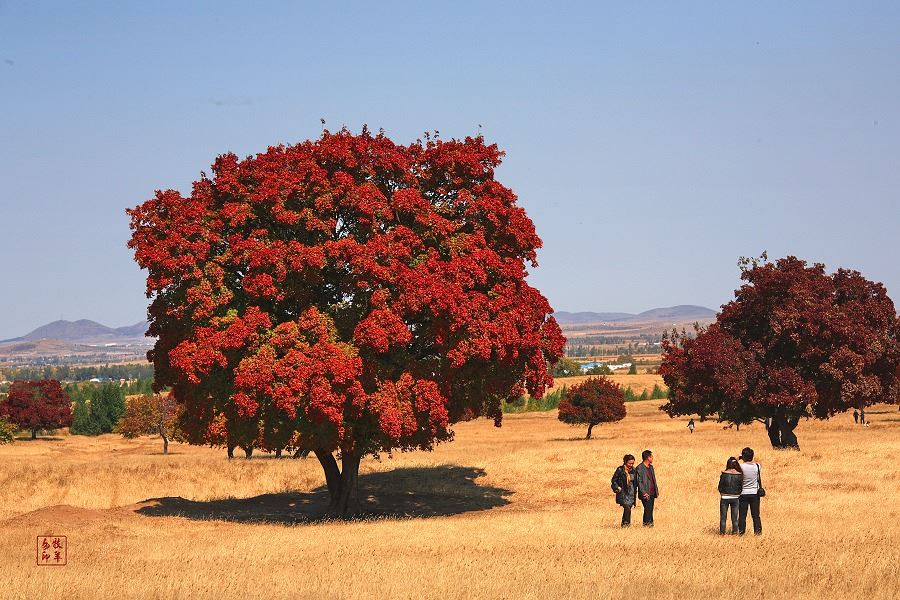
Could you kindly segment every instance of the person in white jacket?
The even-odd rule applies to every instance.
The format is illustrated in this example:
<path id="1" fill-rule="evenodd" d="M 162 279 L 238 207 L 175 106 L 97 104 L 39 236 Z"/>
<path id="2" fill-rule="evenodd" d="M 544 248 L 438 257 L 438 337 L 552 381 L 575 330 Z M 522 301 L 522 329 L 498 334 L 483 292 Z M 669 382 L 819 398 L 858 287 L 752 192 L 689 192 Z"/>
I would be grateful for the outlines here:
<path id="1" fill-rule="evenodd" d="M 745 534 L 748 509 L 751 514 L 753 522 L 754 534 L 762 535 L 762 526 L 760 514 L 760 491 L 761 470 L 760 465 L 754 461 L 754 452 L 752 448 L 746 447 L 741 451 L 741 468 L 743 475 L 743 483 L 739 501 L 739 517 L 738 526 L 740 535 Z"/>

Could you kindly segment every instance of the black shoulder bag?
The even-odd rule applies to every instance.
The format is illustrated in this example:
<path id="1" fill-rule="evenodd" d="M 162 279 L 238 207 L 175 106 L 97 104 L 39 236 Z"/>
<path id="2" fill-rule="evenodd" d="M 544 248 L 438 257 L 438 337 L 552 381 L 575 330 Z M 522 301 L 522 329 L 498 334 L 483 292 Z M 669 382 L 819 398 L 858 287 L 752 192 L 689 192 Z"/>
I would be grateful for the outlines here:
<path id="1" fill-rule="evenodd" d="M 761 468 L 757 462 L 758 474 L 758 494 L 757 492 L 758 497 L 765 497 L 766 493 L 761 481 Z"/>

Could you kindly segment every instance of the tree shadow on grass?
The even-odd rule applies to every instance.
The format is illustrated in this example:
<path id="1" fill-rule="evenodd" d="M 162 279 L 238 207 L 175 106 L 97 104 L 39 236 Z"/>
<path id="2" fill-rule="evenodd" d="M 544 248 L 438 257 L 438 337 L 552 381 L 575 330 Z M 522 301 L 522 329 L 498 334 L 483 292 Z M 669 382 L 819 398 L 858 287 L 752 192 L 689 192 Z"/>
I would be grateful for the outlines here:
<path id="1" fill-rule="evenodd" d="M 33 442 L 52 442 L 63 441 L 63 438 L 59 437 L 51 436 L 40 436 L 33 438 L 29 435 L 27 436 L 18 436 L 14 438 L 16 441 Z"/>
<path id="2" fill-rule="evenodd" d="M 479 485 L 475 480 L 485 475 L 484 469 L 454 465 L 440 465 L 435 467 L 400 468 L 389 471 L 360 474 L 358 491 L 359 507 L 351 519 L 404 518 L 423 518 L 461 514 L 467 512 L 487 510 L 509 504 L 507 497 L 514 492 L 502 488 Z M 288 525 L 329 521 L 326 512 L 329 497 L 326 486 L 322 486 L 310 492 L 272 493 L 249 498 L 234 498 L 205 501 L 194 501 L 179 497 L 153 498 L 140 503 L 134 510 L 139 514 L 150 516 L 177 516 L 197 520 L 218 520 L 245 523 L 271 523 Z"/>

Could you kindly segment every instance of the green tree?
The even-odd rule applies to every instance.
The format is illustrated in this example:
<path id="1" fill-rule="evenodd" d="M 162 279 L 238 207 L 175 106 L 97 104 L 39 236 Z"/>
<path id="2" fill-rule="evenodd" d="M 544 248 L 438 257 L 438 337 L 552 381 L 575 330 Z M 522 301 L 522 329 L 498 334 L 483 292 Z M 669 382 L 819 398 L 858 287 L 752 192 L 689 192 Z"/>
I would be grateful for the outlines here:
<path id="1" fill-rule="evenodd" d="M 580 364 L 570 358 L 563 357 L 556 363 L 552 369 L 552 375 L 555 377 L 568 377 L 582 374 Z"/>
<path id="2" fill-rule="evenodd" d="M 70 433 L 76 435 L 97 435 L 101 432 L 91 413 L 91 409 L 85 394 L 80 393 L 75 396 L 73 414 L 73 423 L 70 429 Z"/>
<path id="3" fill-rule="evenodd" d="M 635 375 L 638 373 L 636 363 L 632 362 L 631 366 L 629 367 L 628 374 L 631 375 Z"/>
<path id="4" fill-rule="evenodd" d="M 125 411 L 125 402 L 123 390 L 118 384 L 105 384 L 92 390 L 90 408 L 91 416 L 101 433 L 111 433 Z"/>
<path id="5" fill-rule="evenodd" d="M 653 399 L 665 399 L 668 397 L 668 393 L 664 390 L 657 384 L 654 384 L 653 390 L 652 390 L 650 398 Z"/>

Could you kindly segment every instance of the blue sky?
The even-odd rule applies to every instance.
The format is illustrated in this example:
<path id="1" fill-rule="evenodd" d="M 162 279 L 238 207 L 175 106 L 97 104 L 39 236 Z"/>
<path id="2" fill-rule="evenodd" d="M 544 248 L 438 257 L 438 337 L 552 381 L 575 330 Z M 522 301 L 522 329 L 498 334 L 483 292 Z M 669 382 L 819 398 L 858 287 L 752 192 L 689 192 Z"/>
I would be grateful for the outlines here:
<path id="1" fill-rule="evenodd" d="M 124 244 L 129 236 L 125 211 L 161 188 L 185 189 L 223 151 L 244 155 L 319 135 L 321 116 L 331 128 L 383 127 L 395 141 L 408 142 L 435 128 L 446 138 L 481 132 L 508 152 L 498 177 L 517 192 L 546 244 L 531 279 L 559 310 L 639 310 L 688 302 L 716 307 L 730 298 L 738 280 L 737 258 L 767 250 L 772 257 L 790 255 L 858 269 L 900 295 L 900 270 L 895 266 L 900 220 L 900 8 L 897 3 L 533 3 L 511 2 L 395 3 L 163 3 L 0 2 L 0 340 L 58 318 L 90 318 L 115 327 L 139 321 L 146 314 L 142 275 Z"/>

